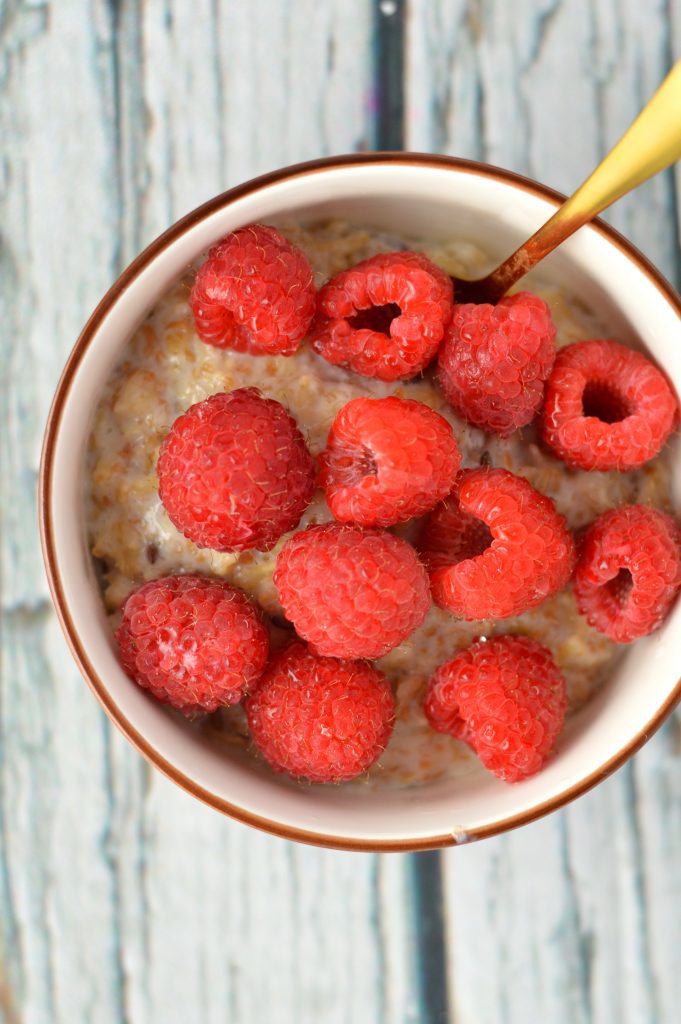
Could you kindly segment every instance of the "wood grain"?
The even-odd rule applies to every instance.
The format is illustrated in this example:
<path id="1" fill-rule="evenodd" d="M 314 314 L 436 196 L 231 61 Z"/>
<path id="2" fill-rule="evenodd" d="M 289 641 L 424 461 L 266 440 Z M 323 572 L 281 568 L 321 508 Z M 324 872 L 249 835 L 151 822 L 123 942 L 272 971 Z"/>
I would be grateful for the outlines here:
<path id="1" fill-rule="evenodd" d="M 565 811 L 521 831 L 444 855 L 451 1010 L 459 1024 L 496 1024 L 500 1021 L 549 1021 L 553 1024 L 638 1024 L 676 1021 L 681 997 L 678 906 L 681 897 L 680 730 L 678 715 L 628 767 Z M 601 1 L 587 4 L 565 0 L 485 0 L 481 2 L 411 0 L 407 95 L 407 146 L 488 160 L 530 175 L 566 192 L 573 190 L 620 135 L 665 74 L 681 20 L 680 4 Z M 679 266 L 677 202 L 673 176 L 665 173 L 620 202 L 608 215 L 679 286 Z"/>

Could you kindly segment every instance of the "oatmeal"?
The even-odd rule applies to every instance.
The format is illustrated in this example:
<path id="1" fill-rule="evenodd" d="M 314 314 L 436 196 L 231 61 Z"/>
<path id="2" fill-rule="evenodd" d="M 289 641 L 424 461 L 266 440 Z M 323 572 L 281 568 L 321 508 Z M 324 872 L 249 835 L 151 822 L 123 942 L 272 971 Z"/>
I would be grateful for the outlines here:
<path id="1" fill-rule="evenodd" d="M 290 636 L 271 576 L 285 536 L 271 552 L 222 553 L 197 547 L 174 528 L 159 500 L 156 464 L 159 448 L 175 419 L 191 405 L 217 393 L 251 385 L 286 406 L 298 422 L 315 457 L 324 449 L 330 426 L 339 410 L 352 398 L 394 395 L 423 402 L 449 420 L 460 448 L 464 467 L 482 464 L 509 469 L 552 498 L 572 528 L 580 528 L 609 508 L 631 501 L 668 509 L 669 467 L 663 455 L 633 473 L 571 471 L 539 447 L 533 428 L 526 427 L 505 440 L 484 433 L 457 418 L 428 373 L 413 382 L 382 383 L 330 365 L 305 342 L 293 357 L 253 356 L 204 344 L 196 334 L 188 302 L 193 270 L 165 295 L 133 337 L 98 406 L 90 440 L 88 459 L 88 523 L 90 547 L 99 567 L 105 604 L 115 626 L 123 600 L 139 583 L 177 572 L 200 572 L 222 577 L 247 592 L 271 619 L 275 646 Z M 472 769 L 476 758 L 459 741 L 430 730 L 421 707 L 426 682 L 434 669 L 477 636 L 511 632 L 537 639 L 550 648 L 566 679 L 572 711 L 594 693 L 621 649 L 585 624 L 569 588 L 516 618 L 495 622 L 463 622 L 434 605 L 411 637 L 376 663 L 396 687 L 398 723 L 386 750 L 369 774 L 369 784 L 418 782 Z M 449 274 L 476 277 L 487 270 L 485 255 L 468 243 L 426 245 L 338 222 L 312 227 L 284 226 L 281 231 L 308 256 L 319 286 L 331 275 L 377 253 L 408 247 L 422 251 Z M 529 286 L 549 304 L 557 329 L 557 347 L 609 333 L 590 311 L 555 287 L 536 281 Z M 247 743 L 241 708 L 219 712 L 205 726 L 218 741 Z M 300 528 L 332 519 L 320 491 L 301 519 Z M 419 527 L 412 521 L 394 531 L 412 541 Z"/>

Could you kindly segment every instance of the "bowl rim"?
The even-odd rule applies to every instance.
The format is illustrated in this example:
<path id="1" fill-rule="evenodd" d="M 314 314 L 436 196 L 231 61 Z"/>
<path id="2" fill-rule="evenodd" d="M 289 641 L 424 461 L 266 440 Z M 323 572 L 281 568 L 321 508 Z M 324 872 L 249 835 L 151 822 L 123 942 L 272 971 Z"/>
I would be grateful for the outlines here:
<path id="1" fill-rule="evenodd" d="M 53 458 L 62 416 L 76 371 L 110 309 L 144 268 L 195 224 L 237 200 L 275 184 L 327 170 L 356 166 L 395 165 L 445 169 L 492 179 L 534 195 L 558 207 L 566 196 L 525 176 L 486 163 L 455 157 L 407 151 L 383 151 L 327 157 L 290 165 L 256 177 L 219 194 L 186 214 L 150 243 L 122 272 L 98 303 L 75 342 L 56 387 L 44 433 L 38 481 L 38 506 L 41 548 L 52 601 L 69 648 L 84 679 L 110 719 L 144 758 L 189 794 L 230 817 L 278 837 L 327 848 L 365 852 L 413 852 L 457 845 L 457 837 L 451 833 L 401 840 L 353 839 L 284 825 L 226 801 L 187 776 L 150 744 L 123 714 L 92 665 L 67 605 L 57 562 L 51 510 L 54 487 Z M 466 835 L 466 842 L 493 836 L 530 823 L 568 804 L 616 771 L 647 742 L 681 700 L 681 677 L 655 714 L 617 754 L 553 798 L 479 828 Z M 681 320 L 681 297 L 654 265 L 628 239 L 597 217 L 585 227 L 598 233 L 630 259 L 675 309 Z"/>

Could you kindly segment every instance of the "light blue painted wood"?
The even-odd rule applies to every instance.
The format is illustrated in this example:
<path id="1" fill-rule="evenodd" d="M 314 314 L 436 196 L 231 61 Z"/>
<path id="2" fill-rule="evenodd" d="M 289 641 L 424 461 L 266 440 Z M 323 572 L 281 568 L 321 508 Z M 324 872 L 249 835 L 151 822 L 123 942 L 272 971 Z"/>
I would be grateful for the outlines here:
<path id="1" fill-rule="evenodd" d="M 2 347 L 2 556 L 3 668 L 0 695 L 0 1019 L 3 1024 L 253 1022 L 411 1022 L 427 1021 L 414 976 L 418 936 L 406 857 L 344 854 L 294 847 L 222 819 L 149 770 L 104 719 L 73 666 L 50 610 L 36 539 L 34 505 L 40 436 L 50 397 L 65 356 L 83 320 L 122 265 L 172 220 L 228 185 L 287 162 L 372 145 L 370 0 L 251 0 L 199 0 L 195 3 L 0 0 L 0 343 Z M 461 1024 L 531 1021 L 636 1024 L 677 1021 L 680 997 L 681 729 L 678 718 L 622 773 L 563 813 L 517 833 L 444 854 L 451 1017 Z M 407 146 L 487 158 L 570 190 L 622 129 L 658 80 L 681 29 L 680 2 L 621 0 L 408 0 Z M 655 181 L 619 205 L 612 218 L 675 279 L 678 259 L 675 198 L 668 178 Z"/>

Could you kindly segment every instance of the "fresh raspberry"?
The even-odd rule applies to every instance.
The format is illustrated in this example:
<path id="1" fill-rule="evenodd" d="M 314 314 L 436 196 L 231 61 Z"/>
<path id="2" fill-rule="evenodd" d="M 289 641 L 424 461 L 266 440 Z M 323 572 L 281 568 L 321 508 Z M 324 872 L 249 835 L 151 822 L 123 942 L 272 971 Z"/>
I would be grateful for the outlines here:
<path id="1" fill-rule="evenodd" d="M 466 620 L 499 619 L 517 615 L 539 604 L 566 585 L 574 568 L 575 550 L 572 535 L 550 499 L 537 491 L 524 479 L 503 469 L 480 468 L 460 471 L 452 494 L 429 515 L 422 532 L 420 550 L 429 569 L 432 593 L 435 603 Z"/>
<path id="2" fill-rule="evenodd" d="M 678 420 L 678 401 L 664 375 L 643 355 L 612 340 L 597 339 L 579 342 L 565 347 L 558 353 L 553 371 L 548 381 L 541 426 L 544 441 L 556 456 L 572 467 L 590 470 L 628 470 L 640 467 L 658 453 Z"/>
<path id="3" fill-rule="evenodd" d="M 284 612 L 302 638 L 308 641 L 314 653 L 343 658 L 379 658 L 404 641 L 423 621 L 431 603 L 427 575 L 412 547 L 404 540 L 381 530 L 365 530 L 357 526 L 330 523 L 311 527 L 296 534 L 285 543 L 277 558 L 274 581 Z"/>
<path id="4" fill-rule="evenodd" d="M 197 545 L 222 551 L 240 551 L 251 548 L 270 550 L 282 534 L 296 527 L 314 492 L 314 464 L 302 435 L 286 409 L 276 401 L 263 398 L 255 388 L 244 388 L 214 395 L 192 406 L 175 421 L 161 448 L 157 466 L 161 501 L 174 525 Z"/>
<path id="5" fill-rule="evenodd" d="M 388 381 L 414 377 L 427 365 L 436 353 L 452 310 L 453 287 L 449 276 L 421 253 L 403 251 L 376 255 L 333 277 L 319 292 L 316 318 L 310 331 L 314 349 L 332 364 L 342 366 L 362 375 Z"/>
<path id="6" fill-rule="evenodd" d="M 422 515 L 450 492 L 461 460 L 459 449 L 451 427 L 444 418 L 421 402 L 391 396 L 381 399 L 358 398 L 347 403 L 339 412 L 331 428 L 326 449 L 321 455 L 319 484 L 324 488 L 328 505 L 337 520 L 368 526 L 388 526 Z"/>
<path id="7" fill-rule="evenodd" d="M 426 717 L 433 728 L 467 742 L 475 751 L 486 768 L 508 783 L 518 782 L 536 773 L 543 767 L 562 728 L 567 707 L 566 684 L 548 649 L 533 640 L 522 636 L 504 635 L 486 640 L 480 639 L 438 668 L 429 683 L 425 704 Z"/>
<path id="8" fill-rule="evenodd" d="M 254 743 L 274 769 L 317 783 L 347 781 L 365 772 L 382 753 L 390 737 L 395 717 L 395 702 L 390 685 L 384 675 L 368 663 L 361 661 L 344 661 L 315 655 L 302 643 L 294 642 L 274 657 L 257 688 L 245 703 L 249 726 Z"/>
<path id="9" fill-rule="evenodd" d="M 144 584 L 128 597 L 123 607 L 121 623 L 116 633 L 123 667 L 134 680 L 159 700 L 188 715 L 200 712 L 214 712 L 218 707 L 239 702 L 260 678 L 267 661 L 269 645 L 268 632 L 255 607 L 241 591 L 220 580 L 197 575 L 163 577 Z"/>
<path id="10" fill-rule="evenodd" d="M 669 611 L 681 584 L 681 529 L 672 517 L 656 509 L 638 505 L 627 505 L 605 512 L 587 529 L 582 540 L 574 581 L 574 591 L 578 608 L 592 626 L 617 643 L 629 643 L 650 633 L 659 626 Z"/>
<path id="11" fill-rule="evenodd" d="M 295 352 L 307 331 L 315 311 L 316 295 L 311 268 L 304 254 L 272 227 L 254 224 L 228 234 L 209 251 L 207 259 L 198 270 L 190 298 L 197 331 L 203 341 L 219 348 L 229 348 L 257 355 L 271 354 L 290 355 Z"/>
<path id="12" fill-rule="evenodd" d="M 529 423 L 540 409 L 544 395 L 544 384 L 554 364 L 556 331 L 549 308 L 542 299 L 528 292 L 521 292 L 502 299 L 498 304 L 456 304 L 438 356 L 439 380 L 443 392 L 458 415 L 484 430 L 504 436 Z"/>

